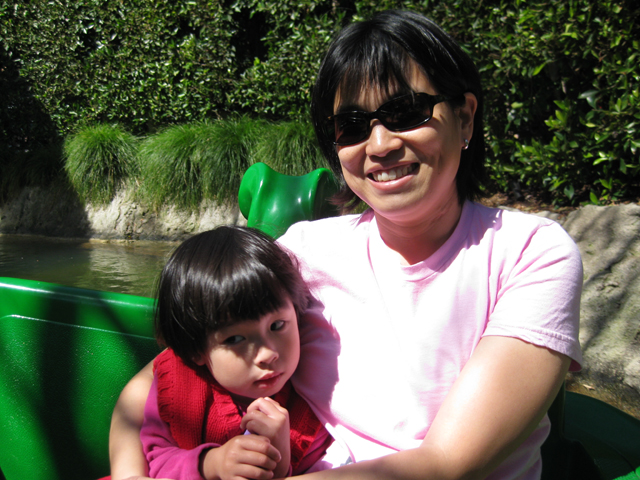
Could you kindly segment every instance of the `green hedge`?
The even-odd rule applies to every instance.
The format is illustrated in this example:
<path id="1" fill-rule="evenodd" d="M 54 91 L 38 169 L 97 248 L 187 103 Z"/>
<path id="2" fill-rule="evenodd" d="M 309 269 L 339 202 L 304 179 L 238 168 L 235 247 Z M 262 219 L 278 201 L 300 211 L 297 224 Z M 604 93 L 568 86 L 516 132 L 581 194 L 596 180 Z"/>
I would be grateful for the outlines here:
<path id="1" fill-rule="evenodd" d="M 117 123 L 137 136 L 153 133 L 170 125 L 211 121 L 238 113 L 271 120 L 299 121 L 307 116 L 309 94 L 320 59 L 332 35 L 345 23 L 386 8 L 412 8 L 431 17 L 457 38 L 478 64 L 486 88 L 487 161 L 492 178 L 488 193 L 518 189 L 534 191 L 557 203 L 605 203 L 628 197 L 640 197 L 639 169 L 640 75 L 640 5 L 634 0 L 499 1 L 451 0 L 394 1 L 390 0 L 265 0 L 178 0 L 173 2 L 78 0 L 32 0 L 28 2 L 0 2 L 0 174 L 16 163 L 16 153 L 58 143 L 68 134 L 98 123 Z"/>
<path id="2" fill-rule="evenodd" d="M 235 75 L 235 58 L 231 41 L 234 31 L 232 19 L 219 2 L 205 1 L 151 2 L 147 0 L 134 0 L 123 2 L 92 0 L 36 0 L 27 2 L 2 2 L 0 9 L 1 39 L 9 60 L 29 82 L 32 91 L 57 127 L 65 134 L 80 124 L 117 121 L 137 131 L 152 129 L 157 125 L 215 115 L 222 105 Z"/>

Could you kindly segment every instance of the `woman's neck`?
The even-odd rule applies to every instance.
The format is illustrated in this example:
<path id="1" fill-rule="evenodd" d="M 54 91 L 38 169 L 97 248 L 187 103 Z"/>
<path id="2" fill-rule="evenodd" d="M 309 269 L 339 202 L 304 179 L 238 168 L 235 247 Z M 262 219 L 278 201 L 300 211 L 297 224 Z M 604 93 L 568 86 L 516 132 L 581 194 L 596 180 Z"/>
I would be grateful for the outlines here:
<path id="1" fill-rule="evenodd" d="M 404 223 L 390 220 L 382 215 L 375 214 L 381 237 L 388 247 L 399 254 L 401 262 L 406 265 L 413 265 L 427 259 L 441 247 L 452 235 L 459 221 L 462 211 L 462 206 L 459 202 L 455 201 L 447 204 L 441 209 L 426 217 L 420 222 Z"/>

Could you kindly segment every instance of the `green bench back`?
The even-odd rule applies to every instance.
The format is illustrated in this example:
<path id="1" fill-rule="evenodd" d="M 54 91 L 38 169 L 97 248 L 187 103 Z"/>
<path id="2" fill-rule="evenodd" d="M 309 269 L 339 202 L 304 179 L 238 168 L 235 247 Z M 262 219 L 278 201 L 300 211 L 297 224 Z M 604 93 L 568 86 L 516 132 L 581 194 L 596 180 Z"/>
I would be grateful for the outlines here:
<path id="1" fill-rule="evenodd" d="M 153 337 L 151 299 L 128 295 L 93 291 L 25 280 L 0 278 L 0 467 L 7 480 L 30 479 L 63 480 L 99 478 L 109 473 L 108 452 L 108 437 L 111 413 L 121 390 L 128 380 L 157 354 L 159 349 Z"/>

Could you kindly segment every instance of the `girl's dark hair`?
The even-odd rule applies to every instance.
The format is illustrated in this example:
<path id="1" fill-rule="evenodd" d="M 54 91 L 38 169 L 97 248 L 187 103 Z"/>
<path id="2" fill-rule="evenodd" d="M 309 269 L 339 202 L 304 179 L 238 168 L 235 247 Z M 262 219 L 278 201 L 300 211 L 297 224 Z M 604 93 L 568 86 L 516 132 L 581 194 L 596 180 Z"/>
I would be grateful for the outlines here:
<path id="1" fill-rule="evenodd" d="M 485 176 L 483 118 L 483 97 L 479 74 L 472 60 L 449 35 L 433 22 L 420 14 L 408 11 L 389 10 L 377 14 L 368 20 L 351 24 L 345 27 L 332 42 L 321 65 L 312 94 L 311 115 L 321 149 L 342 186 L 334 201 L 346 211 L 352 210 L 360 201 L 345 183 L 337 153 L 332 139 L 323 129 L 324 120 L 333 114 L 334 102 L 338 91 L 342 100 L 351 101 L 357 99 L 363 90 L 378 88 L 384 93 L 396 92 L 400 94 L 412 92 L 409 81 L 414 63 L 418 65 L 439 94 L 459 99 L 465 92 L 471 92 L 477 97 L 478 104 L 474 119 L 473 137 L 467 150 L 462 151 L 461 160 L 456 179 L 460 204 L 467 199 L 472 200 L 478 196 Z M 457 105 L 452 100 L 452 108 Z"/>
<path id="2" fill-rule="evenodd" d="M 207 351 L 209 335 L 223 327 L 239 321 L 255 320 L 282 307 L 288 298 L 293 304 L 299 319 L 309 300 L 309 291 L 302 278 L 295 258 L 277 245 L 273 239 L 258 230 L 235 226 L 223 226 L 194 236 L 182 243 L 173 253 L 162 271 L 157 290 L 155 316 L 155 331 L 159 343 L 170 348 L 188 364 L 193 364 L 193 360 Z"/>

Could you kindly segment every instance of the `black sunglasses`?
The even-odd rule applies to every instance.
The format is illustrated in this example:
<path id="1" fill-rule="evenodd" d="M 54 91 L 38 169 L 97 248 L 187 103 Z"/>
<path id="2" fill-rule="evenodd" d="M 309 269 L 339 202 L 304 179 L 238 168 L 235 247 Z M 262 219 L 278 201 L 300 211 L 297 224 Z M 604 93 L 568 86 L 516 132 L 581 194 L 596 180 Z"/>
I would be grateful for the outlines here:
<path id="1" fill-rule="evenodd" d="M 388 130 L 396 132 L 408 130 L 419 126 L 431 120 L 434 105 L 453 98 L 441 95 L 434 96 L 426 93 L 413 93 L 397 97 L 383 104 L 374 112 L 357 111 L 342 112 L 326 118 L 324 127 L 327 137 L 335 139 L 333 144 L 341 146 L 353 145 L 362 141 L 371 134 L 371 119 L 378 119 Z"/>

